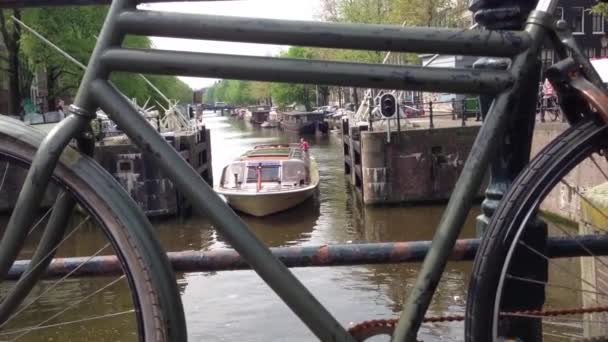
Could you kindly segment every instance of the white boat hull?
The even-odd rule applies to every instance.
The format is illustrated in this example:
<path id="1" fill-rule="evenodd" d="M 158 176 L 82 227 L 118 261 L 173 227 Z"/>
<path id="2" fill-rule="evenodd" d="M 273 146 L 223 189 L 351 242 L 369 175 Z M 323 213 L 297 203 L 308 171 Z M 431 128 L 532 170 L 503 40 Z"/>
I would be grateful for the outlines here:
<path id="1" fill-rule="evenodd" d="M 269 215 L 283 211 L 299 205 L 313 195 L 317 187 L 306 187 L 298 191 L 292 190 L 289 192 L 273 192 L 265 193 L 247 194 L 232 192 L 219 191 L 226 199 L 228 204 L 235 209 L 241 212 L 255 216 L 260 217 Z"/>
<path id="2" fill-rule="evenodd" d="M 312 196 L 318 187 L 319 181 L 319 175 L 316 161 L 311 156 L 310 163 L 310 171 L 311 181 L 309 185 L 301 188 L 287 189 L 279 191 L 258 192 L 231 190 L 221 188 L 215 189 L 218 193 L 224 196 L 228 204 L 233 208 L 241 212 L 255 216 L 260 217 L 269 215 L 284 211 L 300 204 Z"/>

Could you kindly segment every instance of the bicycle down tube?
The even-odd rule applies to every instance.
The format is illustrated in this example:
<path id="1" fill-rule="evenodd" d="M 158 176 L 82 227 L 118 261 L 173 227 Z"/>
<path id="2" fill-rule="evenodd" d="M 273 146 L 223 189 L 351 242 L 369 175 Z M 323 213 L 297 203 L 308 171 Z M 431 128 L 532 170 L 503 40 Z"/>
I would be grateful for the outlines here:
<path id="1" fill-rule="evenodd" d="M 397 331 L 397 336 L 414 336 L 470 207 L 492 154 L 505 128 L 509 113 L 521 88 L 517 78 L 527 73 L 546 32 L 536 24 L 529 24 L 526 32 L 466 31 L 454 29 L 404 28 L 397 26 L 293 22 L 265 19 L 257 20 L 169 13 L 137 10 L 134 0 L 114 0 L 92 56 L 69 117 L 57 125 L 45 139 L 41 151 L 35 158 L 0 246 L 0 275 L 5 276 L 23 242 L 23 227 L 31 225 L 33 218 L 27 215 L 16 216 L 37 207 L 61 150 L 67 145 L 71 137 L 78 137 L 99 107 L 109 115 L 139 148 L 148 153 L 196 209 L 209 217 L 218 231 L 316 335 L 322 341 L 349 341 L 353 339 L 338 322 L 248 228 L 245 224 L 180 156 L 146 121 L 126 98 L 107 81 L 111 72 L 118 71 L 286 82 L 466 93 L 500 94 L 494 102 L 491 113 L 482 127 L 440 224 L 431 249 L 419 274 L 416 289 L 409 298 Z M 120 48 L 125 34 L 163 35 L 179 38 L 192 38 L 276 44 L 287 44 L 358 49 L 461 54 L 506 57 L 516 57 L 510 71 L 458 69 L 433 70 L 417 67 L 254 57 Z"/>

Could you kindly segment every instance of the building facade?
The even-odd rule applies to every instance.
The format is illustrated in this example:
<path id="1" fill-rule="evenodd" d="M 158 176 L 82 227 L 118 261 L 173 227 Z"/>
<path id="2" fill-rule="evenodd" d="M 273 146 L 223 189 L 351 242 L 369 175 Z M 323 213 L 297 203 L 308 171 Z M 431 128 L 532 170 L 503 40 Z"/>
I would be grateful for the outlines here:
<path id="1" fill-rule="evenodd" d="M 560 0 L 557 8 L 555 14 L 557 18 L 565 20 L 569 25 L 578 44 L 589 58 L 603 58 L 608 57 L 608 41 L 606 19 L 603 15 L 591 12 L 592 8 L 597 4 L 597 0 Z M 542 51 L 542 57 L 544 69 L 551 65 L 555 60 L 555 55 L 553 50 L 548 46 Z"/>

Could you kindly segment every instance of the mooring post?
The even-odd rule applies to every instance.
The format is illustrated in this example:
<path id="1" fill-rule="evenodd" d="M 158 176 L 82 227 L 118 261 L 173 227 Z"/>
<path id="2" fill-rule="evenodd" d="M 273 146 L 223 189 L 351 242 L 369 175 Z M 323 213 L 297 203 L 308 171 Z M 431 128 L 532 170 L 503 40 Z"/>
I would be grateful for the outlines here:
<path id="1" fill-rule="evenodd" d="M 490 181 L 485 193 L 486 197 L 481 206 L 482 213 L 477 219 L 477 234 L 480 238 L 486 230 L 491 217 L 511 184 L 529 160 L 535 117 L 535 106 L 541 65 L 539 60 L 537 66 L 538 72 L 532 73 L 523 86 L 524 97 L 513 107 L 510 124 L 490 166 Z M 501 304 L 501 311 L 541 309 L 544 303 L 545 291 L 543 283 L 547 281 L 547 261 L 520 248 L 516 253 L 509 270 L 510 274 L 523 276 L 537 280 L 538 284 L 523 282 L 507 281 Z M 479 25 L 488 29 L 522 29 L 524 20 L 536 2 L 525 0 L 470 0 L 469 9 L 475 13 L 475 19 Z M 530 318 L 508 318 L 508 324 L 501 324 L 500 336 L 517 336 L 526 341 L 542 341 L 542 323 L 540 319 Z M 525 229 L 528 233 L 522 238 L 525 243 L 543 252 L 546 247 L 547 229 L 546 224 L 539 219 L 533 219 L 530 224 L 536 226 Z M 501 58 L 480 58 L 473 67 L 479 69 L 506 69 L 511 61 Z M 480 96 L 480 112 L 483 118 L 487 115 L 493 98 L 488 96 Z"/>
<path id="2" fill-rule="evenodd" d="M 429 128 L 432 129 L 434 128 L 433 115 L 433 102 L 431 101 L 429 101 Z"/>

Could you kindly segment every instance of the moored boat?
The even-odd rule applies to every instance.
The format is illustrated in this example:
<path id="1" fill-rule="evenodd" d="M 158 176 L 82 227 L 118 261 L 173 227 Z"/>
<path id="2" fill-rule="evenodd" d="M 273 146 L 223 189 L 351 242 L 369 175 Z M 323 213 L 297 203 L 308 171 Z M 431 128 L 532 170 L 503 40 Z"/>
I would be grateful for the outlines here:
<path id="1" fill-rule="evenodd" d="M 315 112 L 309 112 L 294 111 L 283 113 L 283 120 L 280 126 L 285 130 L 304 134 L 327 133 L 328 131 L 328 124 L 325 120 L 325 113 Z"/>
<path id="2" fill-rule="evenodd" d="M 251 113 L 250 122 L 253 124 L 260 125 L 264 122 L 269 120 L 270 108 L 271 107 L 265 106 L 255 106 L 250 109 Z"/>
<path id="3" fill-rule="evenodd" d="M 239 211 L 255 216 L 265 216 L 286 210 L 296 206 L 312 196 L 318 187 L 319 179 L 317 166 L 313 157 L 307 152 L 303 151 L 299 144 L 269 144 L 256 146 L 236 160 L 224 167 L 220 184 L 216 191 L 225 197 L 229 205 Z"/>
<path id="4" fill-rule="evenodd" d="M 279 122 L 270 120 L 271 121 L 266 121 L 261 124 L 261 127 L 264 128 L 274 128 L 278 127 L 278 123 Z"/>

